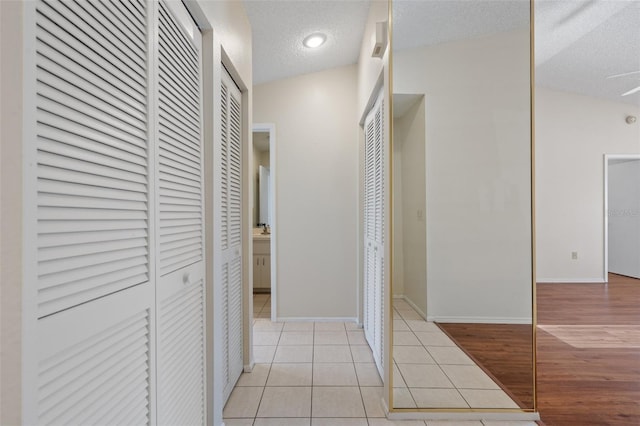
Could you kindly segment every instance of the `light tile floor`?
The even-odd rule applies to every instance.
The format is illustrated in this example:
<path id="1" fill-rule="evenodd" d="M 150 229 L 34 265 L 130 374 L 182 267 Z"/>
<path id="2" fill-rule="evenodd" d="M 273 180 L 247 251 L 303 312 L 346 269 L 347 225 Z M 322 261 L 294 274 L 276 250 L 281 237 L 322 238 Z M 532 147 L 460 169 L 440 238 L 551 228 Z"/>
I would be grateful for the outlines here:
<path id="1" fill-rule="evenodd" d="M 394 407 L 399 408 L 518 408 L 517 404 L 440 329 L 436 324 L 425 321 L 404 299 L 394 299 L 394 343 L 393 347 L 394 361 Z"/>
<path id="2" fill-rule="evenodd" d="M 270 299 L 268 294 L 254 295 L 254 356 L 256 364 L 252 372 L 242 374 L 224 409 L 225 426 L 383 426 L 388 425 L 411 426 L 473 426 L 494 425 L 535 426 L 534 422 L 493 422 L 391 421 L 386 419 L 381 402 L 383 389 L 371 352 L 364 338 L 363 331 L 353 323 L 334 322 L 276 323 L 270 321 Z M 397 368 L 425 375 L 429 368 L 439 368 L 434 359 L 438 357 L 448 359 L 447 350 L 430 353 L 429 346 L 422 346 L 419 333 L 434 333 L 434 330 L 404 317 L 399 312 L 398 324 L 414 334 L 413 346 L 400 345 Z M 432 389 L 417 389 L 404 387 L 410 401 L 428 401 L 439 398 L 449 402 L 451 394 L 459 393 L 456 388 Z M 434 380 L 446 380 L 444 370 Z M 429 364 L 420 364 L 425 359 L 430 360 Z"/>

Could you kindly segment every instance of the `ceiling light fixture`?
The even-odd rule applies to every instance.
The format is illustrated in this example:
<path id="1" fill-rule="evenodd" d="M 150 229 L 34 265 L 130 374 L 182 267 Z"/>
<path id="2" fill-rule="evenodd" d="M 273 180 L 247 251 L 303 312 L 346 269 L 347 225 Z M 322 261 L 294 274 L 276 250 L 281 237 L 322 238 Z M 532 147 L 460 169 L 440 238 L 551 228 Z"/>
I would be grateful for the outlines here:
<path id="1" fill-rule="evenodd" d="M 303 45 L 308 48 L 316 48 L 322 45 L 326 40 L 326 35 L 322 33 L 315 33 L 305 37 L 303 41 Z"/>

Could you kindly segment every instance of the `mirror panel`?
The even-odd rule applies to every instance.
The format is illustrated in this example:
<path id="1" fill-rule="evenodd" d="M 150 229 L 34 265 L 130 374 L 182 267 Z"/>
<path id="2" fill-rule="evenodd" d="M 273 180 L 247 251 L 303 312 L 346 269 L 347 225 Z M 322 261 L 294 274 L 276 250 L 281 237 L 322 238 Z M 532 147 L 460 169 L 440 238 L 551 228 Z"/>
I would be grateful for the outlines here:
<path id="1" fill-rule="evenodd" d="M 393 0 L 392 11 L 393 134 L 392 138 L 393 200 L 393 353 L 394 359 L 392 404 L 394 408 L 451 409 L 534 409 L 534 344 L 533 333 L 531 77 L 530 2 L 519 0 L 474 1 L 461 0 Z"/>

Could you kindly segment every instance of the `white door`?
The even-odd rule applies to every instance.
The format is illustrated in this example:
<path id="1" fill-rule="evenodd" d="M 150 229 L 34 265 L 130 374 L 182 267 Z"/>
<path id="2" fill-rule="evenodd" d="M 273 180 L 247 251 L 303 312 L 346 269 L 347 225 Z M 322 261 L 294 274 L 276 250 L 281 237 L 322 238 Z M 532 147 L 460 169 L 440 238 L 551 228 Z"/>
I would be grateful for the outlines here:
<path id="1" fill-rule="evenodd" d="M 33 57 L 34 72 L 28 70 L 24 78 L 36 78 L 28 87 L 35 92 L 26 95 L 27 103 L 33 102 L 32 126 L 34 134 L 27 138 L 25 154 L 25 245 L 24 374 L 23 424 L 149 424 L 154 422 L 154 337 L 155 329 L 152 204 L 153 182 L 150 172 L 149 74 L 148 5 L 144 2 L 67 2 L 51 0 L 24 4 L 28 12 L 25 26 L 35 35 Z"/>
<path id="2" fill-rule="evenodd" d="M 640 279 L 640 155 L 621 155 L 616 159 L 607 159 L 608 180 L 607 197 L 608 208 L 607 214 L 608 271 L 604 271 Z"/>
<path id="3" fill-rule="evenodd" d="M 156 176 L 157 246 L 156 264 L 157 278 L 157 402 L 158 424 L 175 425 L 205 424 L 205 313 L 203 205 L 201 90 L 201 35 L 181 3 L 160 1 L 158 9 L 157 112 L 156 152 L 157 170 Z"/>
<path id="4" fill-rule="evenodd" d="M 223 401 L 227 400 L 243 369 L 243 348 L 242 269 L 241 245 L 242 239 L 242 122 L 241 93 L 227 71 L 223 68 L 221 91 L 221 141 L 215 169 L 214 180 L 218 186 L 214 204 L 214 211 L 219 219 L 216 223 L 217 242 L 214 251 L 214 263 L 218 281 L 222 289 L 223 345 Z"/>
<path id="5" fill-rule="evenodd" d="M 365 336 L 372 350 L 375 362 L 381 377 L 383 373 L 383 353 L 384 299 L 384 206 L 385 202 L 384 183 L 384 166 L 385 168 L 383 137 L 384 133 L 383 120 L 383 95 L 381 91 L 376 101 L 365 120 L 365 182 L 364 186 L 365 198 L 364 210 L 365 214 L 365 229 L 364 301 L 364 313 L 363 317 Z"/>
<path id="6" fill-rule="evenodd" d="M 166 3 L 135 0 L 116 2 L 44 0 L 25 4 L 25 27 L 34 35 L 33 50 L 27 49 L 27 79 L 35 79 L 26 98 L 28 116 L 34 119 L 25 147 L 25 216 L 24 367 L 23 420 L 25 424 L 202 424 L 204 420 L 204 322 L 201 161 L 200 156 L 200 65 L 197 30 L 190 38 L 173 17 L 187 10 L 170 10 Z"/>

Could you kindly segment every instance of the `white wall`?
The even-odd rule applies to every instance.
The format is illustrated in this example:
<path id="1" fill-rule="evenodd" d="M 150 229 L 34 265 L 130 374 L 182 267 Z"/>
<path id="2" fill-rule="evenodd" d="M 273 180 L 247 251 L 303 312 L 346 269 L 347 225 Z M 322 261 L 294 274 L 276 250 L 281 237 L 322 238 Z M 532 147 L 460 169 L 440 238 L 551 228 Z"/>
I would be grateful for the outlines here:
<path id="1" fill-rule="evenodd" d="M 633 277 L 640 278 L 640 159 L 629 161 L 609 161 L 608 172 L 608 267 L 610 272 Z"/>
<path id="2" fill-rule="evenodd" d="M 23 101 L 22 97 L 23 71 L 22 65 L 23 53 L 21 48 L 23 41 L 22 10 L 23 6 L 22 2 L 0 1 L 0 162 L 0 349 L 0 425 L 14 425 L 21 424 L 22 362 L 22 246 L 22 121 Z"/>
<path id="3" fill-rule="evenodd" d="M 394 270 L 397 266 L 402 268 L 402 295 L 412 303 L 425 316 L 427 311 L 426 252 L 426 232 L 425 207 L 426 197 L 425 187 L 426 183 L 425 166 L 425 103 L 423 98 L 417 102 L 401 117 L 394 119 L 394 166 L 394 187 L 399 180 L 399 188 L 394 188 L 394 200 L 398 199 L 400 206 L 394 206 L 394 220 L 400 221 L 395 228 L 394 240 L 399 233 L 401 248 L 394 245 L 394 256 L 400 250 L 400 259 L 394 262 Z M 399 289 L 394 279 L 393 285 L 394 295 L 398 295 Z M 401 161 L 396 165 L 397 154 L 400 154 Z"/>
<path id="4" fill-rule="evenodd" d="M 402 174 L 396 172 L 402 169 L 403 157 L 402 144 L 398 142 L 403 139 L 404 131 L 398 124 L 398 118 L 393 118 L 393 140 L 392 145 L 394 174 L 392 183 L 393 191 L 393 195 L 392 206 L 394 214 L 392 219 L 393 223 L 392 246 L 393 244 L 393 269 L 392 273 L 393 293 L 394 298 L 404 296 L 405 291 L 404 284 L 404 242 L 405 236 L 403 230 L 404 214 L 397 214 L 402 211 L 403 207 Z"/>
<path id="5" fill-rule="evenodd" d="M 430 319 L 461 322 L 505 322 L 526 323 L 532 320 L 531 214 L 530 153 L 529 33 L 527 29 L 470 40 L 453 42 L 430 47 L 394 52 L 394 93 L 425 93 L 427 196 L 427 314 Z"/>
<path id="6" fill-rule="evenodd" d="M 254 118 L 256 122 L 275 124 L 277 134 L 276 155 L 277 162 L 275 211 L 277 227 L 274 231 L 277 248 L 277 317 L 281 319 L 308 318 L 357 318 L 357 304 L 358 184 L 358 131 L 356 111 L 357 93 L 357 74 L 355 66 L 348 66 L 254 86 Z"/>
<path id="7" fill-rule="evenodd" d="M 603 282 L 606 275 L 604 267 L 604 154 L 640 154 L 640 127 L 638 123 L 630 125 L 625 122 L 625 117 L 630 114 L 640 116 L 640 108 L 636 106 L 540 88 L 536 92 L 536 226 L 537 282 Z M 572 260 L 570 254 L 574 251 L 578 252 L 578 260 Z"/>

